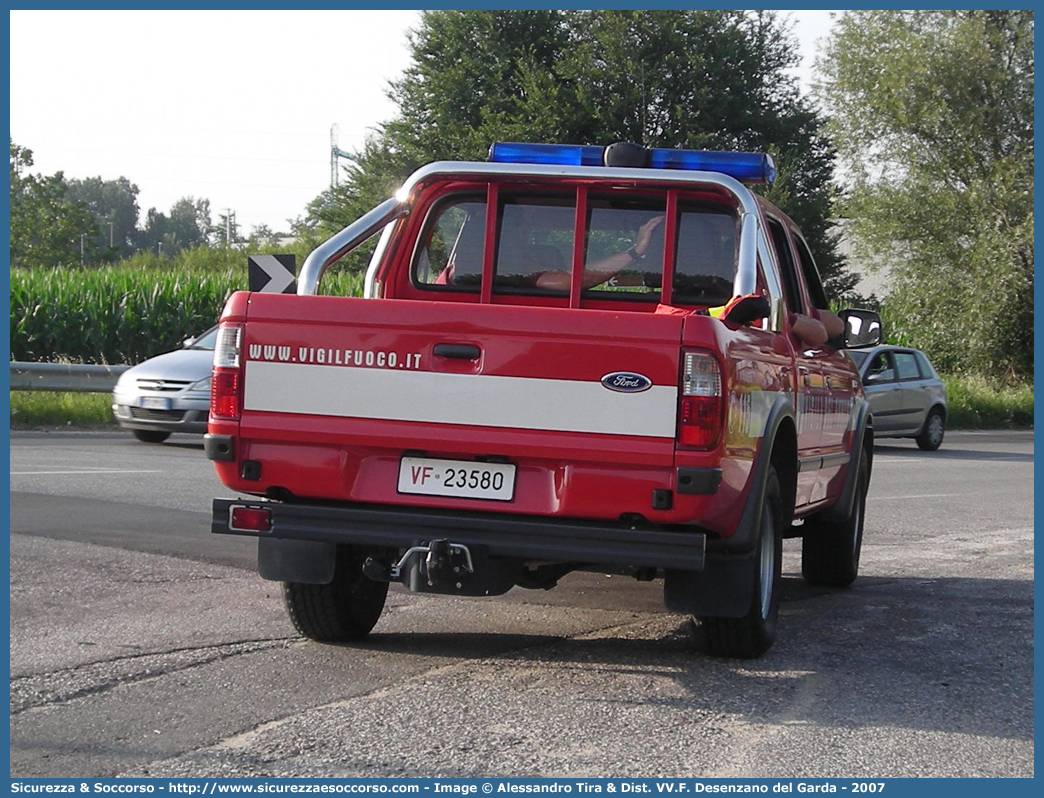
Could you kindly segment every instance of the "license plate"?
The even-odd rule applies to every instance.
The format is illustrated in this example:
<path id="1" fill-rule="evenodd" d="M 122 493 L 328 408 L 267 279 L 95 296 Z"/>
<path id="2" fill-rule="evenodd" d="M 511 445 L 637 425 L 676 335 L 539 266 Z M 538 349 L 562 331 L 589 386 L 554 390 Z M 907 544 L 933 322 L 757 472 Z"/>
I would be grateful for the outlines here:
<path id="1" fill-rule="evenodd" d="M 171 407 L 170 399 L 159 397 L 142 397 L 140 406 L 144 409 L 169 410 Z"/>
<path id="2" fill-rule="evenodd" d="M 400 463 L 398 489 L 400 493 L 506 501 L 513 501 L 513 496 L 516 466 L 512 464 L 446 460 L 427 458 L 403 457 Z"/>

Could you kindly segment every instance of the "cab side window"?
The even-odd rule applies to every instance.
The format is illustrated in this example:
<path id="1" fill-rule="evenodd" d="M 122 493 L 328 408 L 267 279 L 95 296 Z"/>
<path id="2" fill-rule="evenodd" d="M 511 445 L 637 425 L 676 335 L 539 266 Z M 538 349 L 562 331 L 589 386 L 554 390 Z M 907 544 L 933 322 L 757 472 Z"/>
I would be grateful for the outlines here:
<path id="1" fill-rule="evenodd" d="M 770 235 L 780 262 L 780 266 L 782 274 L 784 294 L 787 305 L 791 312 L 804 313 L 804 306 L 796 274 L 796 266 L 785 229 L 779 221 L 769 218 L 768 223 Z"/>
<path id="2" fill-rule="evenodd" d="M 802 271 L 809 293 L 810 299 L 814 307 L 818 309 L 829 310 L 829 303 L 817 268 L 805 242 L 799 235 L 794 234 L 794 238 Z"/>

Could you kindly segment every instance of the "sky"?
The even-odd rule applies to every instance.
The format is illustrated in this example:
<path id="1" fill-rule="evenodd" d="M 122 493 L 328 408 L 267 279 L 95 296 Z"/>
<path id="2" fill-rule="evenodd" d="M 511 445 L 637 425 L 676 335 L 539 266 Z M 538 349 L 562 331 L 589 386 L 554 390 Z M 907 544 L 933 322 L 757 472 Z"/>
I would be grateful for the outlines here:
<path id="1" fill-rule="evenodd" d="M 244 234 L 263 224 L 277 232 L 289 231 L 288 220 L 303 216 L 307 204 L 330 185 L 331 139 L 345 152 L 360 149 L 367 133 L 396 112 L 385 91 L 408 65 L 407 31 L 418 22 L 418 11 L 146 11 L 10 11 L 10 135 L 15 143 L 34 152 L 31 172 L 49 175 L 62 170 L 67 178 L 126 178 L 137 185 L 142 220 L 150 207 L 166 213 L 180 197 L 209 198 L 213 220 L 231 211 Z M 807 83 L 818 41 L 829 34 L 832 11 L 788 11 L 804 62 L 797 76 Z"/>

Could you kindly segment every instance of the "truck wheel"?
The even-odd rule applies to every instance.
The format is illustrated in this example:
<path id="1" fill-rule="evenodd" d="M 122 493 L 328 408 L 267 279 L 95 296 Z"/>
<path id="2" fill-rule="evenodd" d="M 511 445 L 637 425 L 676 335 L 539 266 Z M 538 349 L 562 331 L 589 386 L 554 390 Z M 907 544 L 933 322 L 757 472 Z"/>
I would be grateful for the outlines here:
<path id="1" fill-rule="evenodd" d="M 815 518 L 806 521 L 802 547 L 802 574 L 807 583 L 837 587 L 849 586 L 857 577 L 862 543 L 865 509 L 865 502 L 869 481 L 868 457 L 864 448 L 860 456 L 857 488 L 850 517 L 846 521 L 830 522 Z"/>
<path id="2" fill-rule="evenodd" d="M 779 604 L 779 591 L 782 567 L 782 507 L 779 481 L 774 467 L 770 467 L 764 495 L 757 552 L 752 565 L 754 570 L 753 589 L 750 609 L 746 615 L 738 618 L 720 617 L 698 617 L 697 638 L 701 649 L 711 656 L 738 658 L 756 658 L 770 648 L 775 638 Z"/>
<path id="3" fill-rule="evenodd" d="M 924 424 L 922 431 L 916 436 L 915 440 L 919 448 L 926 451 L 935 451 L 940 447 L 943 441 L 945 430 L 944 418 L 942 412 L 938 409 L 933 409 L 929 414 Z"/>
<path id="4" fill-rule="evenodd" d="M 170 437 L 171 433 L 166 431 L 158 430 L 144 430 L 136 429 L 131 432 L 139 441 L 150 443 L 161 443 Z"/>
<path id="5" fill-rule="evenodd" d="M 367 553 L 345 546 L 338 546 L 334 578 L 327 584 L 283 583 L 283 598 L 290 619 L 297 631 L 306 637 L 319 642 L 341 642 L 365 637 L 375 625 L 383 610 L 389 585 L 385 582 L 373 581 L 362 574 L 362 566 Z"/>

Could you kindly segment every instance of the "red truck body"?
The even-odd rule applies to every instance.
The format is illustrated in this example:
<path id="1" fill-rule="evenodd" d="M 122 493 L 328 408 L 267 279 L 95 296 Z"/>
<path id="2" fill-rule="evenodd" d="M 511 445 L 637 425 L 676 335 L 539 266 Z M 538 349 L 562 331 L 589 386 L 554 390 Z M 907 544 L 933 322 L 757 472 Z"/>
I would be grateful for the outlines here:
<path id="1" fill-rule="evenodd" d="M 439 163 L 417 172 L 401 193 L 317 250 L 305 264 L 297 296 L 237 292 L 223 311 L 206 448 L 223 483 L 240 494 L 265 498 L 215 500 L 213 531 L 258 536 L 260 574 L 283 582 L 288 611 L 300 631 L 316 639 L 343 639 L 367 633 L 379 614 L 388 581 L 400 581 L 412 590 L 486 596 L 519 586 L 548 587 L 569 570 L 590 569 L 664 579 L 667 607 L 699 616 L 710 653 L 754 657 L 774 638 L 781 538 L 804 533 L 810 580 L 841 585 L 855 579 L 872 448 L 872 424 L 855 368 L 837 341 L 812 346 L 795 335 L 795 319 L 825 309 L 825 297 L 806 245 L 791 220 L 727 174 L 652 168 Z M 317 295 L 323 269 L 377 231 L 383 231 L 367 276 L 367 299 Z M 720 309 L 743 294 L 763 302 L 754 318 L 734 319 Z M 660 233 L 621 257 L 632 231 L 651 219 Z M 614 268 L 612 280 L 589 287 L 589 273 Z M 864 311 L 855 323 L 879 323 Z"/>

